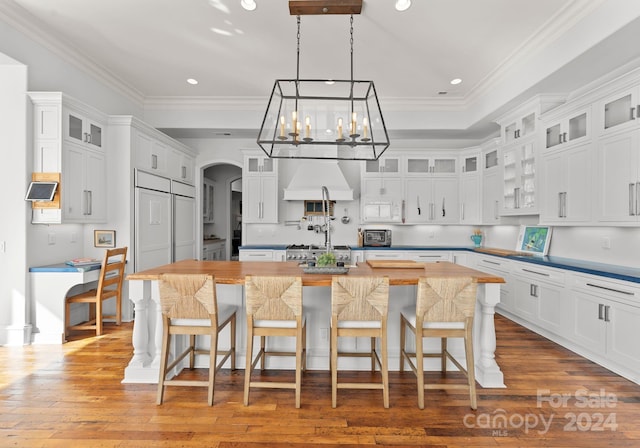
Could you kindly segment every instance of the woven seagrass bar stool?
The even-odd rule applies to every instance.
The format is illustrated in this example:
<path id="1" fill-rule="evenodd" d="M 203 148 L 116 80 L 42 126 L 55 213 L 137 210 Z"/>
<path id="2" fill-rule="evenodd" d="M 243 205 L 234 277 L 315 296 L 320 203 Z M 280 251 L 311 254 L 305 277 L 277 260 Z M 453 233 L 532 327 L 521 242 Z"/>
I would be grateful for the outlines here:
<path id="1" fill-rule="evenodd" d="M 400 360 L 400 369 L 402 373 L 406 361 L 417 376 L 418 407 L 424 410 L 424 389 L 463 389 L 469 391 L 471 409 L 477 410 L 473 347 L 473 323 L 475 311 L 477 285 L 472 278 L 447 278 L 420 278 L 418 284 L 416 306 L 406 308 L 401 311 Z M 435 357 L 441 359 L 441 371 L 446 375 L 447 361 L 451 361 L 467 378 L 467 384 L 453 383 L 438 383 L 424 384 L 424 357 Z M 450 337 L 463 338 L 466 358 L 466 369 L 452 356 L 447 347 L 447 341 Z M 424 353 L 423 338 L 432 337 L 441 339 L 441 350 L 437 353 Z M 408 328 L 415 337 L 415 353 L 406 352 L 406 334 Z M 415 364 L 411 361 L 415 357 Z"/>
<path id="2" fill-rule="evenodd" d="M 301 378 L 306 362 L 306 320 L 303 314 L 302 299 L 302 282 L 301 277 L 289 276 L 245 276 L 245 292 L 247 323 L 247 343 L 244 397 L 244 405 L 248 406 L 250 388 L 280 388 L 295 389 L 295 407 L 300 409 L 301 401 Z M 252 371 L 259 361 L 264 370 L 266 358 L 271 356 L 295 356 L 295 382 L 255 381 L 251 380 Z M 268 350 L 266 346 L 266 337 L 295 337 L 295 352 L 286 351 Z M 260 348 L 255 358 L 253 356 L 253 341 L 255 336 L 260 336 Z"/>
<path id="3" fill-rule="evenodd" d="M 162 316 L 163 334 L 160 369 L 157 396 L 157 404 L 162 404 L 166 386 L 187 386 L 208 387 L 207 399 L 209 406 L 213 405 L 216 374 L 227 360 L 230 359 L 230 368 L 235 371 L 236 315 L 238 307 L 231 305 L 218 305 L 214 277 L 206 274 L 163 274 L 160 278 L 159 287 Z M 209 355 L 208 381 L 175 378 L 166 380 L 167 375 L 189 354 L 189 369 L 194 369 L 195 355 Z M 189 335 L 189 346 L 169 364 L 169 358 L 172 335 Z M 230 330 L 230 349 L 223 351 L 218 351 L 218 341 L 220 333 L 227 326 Z M 208 336 L 210 340 L 210 349 L 196 348 L 196 335 Z M 222 356 L 221 360 L 217 362 L 218 356 Z"/>
<path id="4" fill-rule="evenodd" d="M 332 381 L 332 407 L 337 407 L 337 389 L 383 389 L 383 404 L 385 408 L 389 407 L 388 357 L 387 352 L 387 324 L 389 293 L 389 279 L 385 277 L 358 277 L 334 276 L 332 280 L 331 293 L 331 356 L 330 360 Z M 375 371 L 376 363 L 380 368 L 382 379 L 381 383 L 361 382 L 354 383 L 338 382 L 338 357 L 371 357 L 371 372 Z M 354 352 L 338 351 L 338 337 L 370 337 L 370 352 Z M 380 339 L 380 354 L 376 349 L 376 339 Z"/>

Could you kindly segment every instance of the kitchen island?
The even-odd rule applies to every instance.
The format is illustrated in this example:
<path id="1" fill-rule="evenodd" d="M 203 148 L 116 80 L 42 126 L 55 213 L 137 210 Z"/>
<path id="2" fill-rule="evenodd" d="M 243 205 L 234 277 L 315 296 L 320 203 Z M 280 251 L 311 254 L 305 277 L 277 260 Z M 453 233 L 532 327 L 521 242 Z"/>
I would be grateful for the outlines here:
<path id="1" fill-rule="evenodd" d="M 129 295 L 135 307 L 135 316 L 133 334 L 133 356 L 125 370 L 123 383 L 157 383 L 162 335 L 161 317 L 159 304 L 158 279 L 162 273 L 187 274 L 211 274 L 215 276 L 218 302 L 238 305 L 241 309 L 237 331 L 237 364 L 244 365 L 246 338 L 244 311 L 244 279 L 246 275 L 276 275 L 301 276 L 303 285 L 303 305 L 308 322 L 307 351 L 308 370 L 329 370 L 329 351 L 328 330 L 330 319 L 330 293 L 331 275 L 317 274 L 306 274 L 297 262 L 254 262 L 185 260 L 128 275 Z M 494 320 L 495 305 L 500 301 L 500 284 L 504 282 L 501 277 L 447 262 L 418 264 L 416 269 L 405 269 L 373 268 L 366 263 L 360 263 L 350 268 L 347 276 L 388 276 L 391 285 L 388 323 L 389 333 L 389 364 L 394 371 L 399 365 L 399 312 L 404 307 L 415 303 L 415 292 L 419 277 L 426 276 L 473 277 L 478 283 L 478 299 L 474 324 L 474 349 L 476 364 L 476 378 L 483 387 L 504 388 L 503 376 L 494 356 L 496 346 Z M 353 339 L 355 341 L 344 341 L 347 349 L 364 350 L 368 345 L 368 340 Z M 367 369 L 367 363 L 340 365 L 341 369 Z M 462 354 L 462 344 L 451 343 L 452 352 Z M 282 368 L 291 368 L 283 358 L 282 364 L 274 364 L 267 367 Z M 220 344 L 224 347 L 227 341 L 223 339 Z M 434 359 L 433 368 L 440 362 Z"/>

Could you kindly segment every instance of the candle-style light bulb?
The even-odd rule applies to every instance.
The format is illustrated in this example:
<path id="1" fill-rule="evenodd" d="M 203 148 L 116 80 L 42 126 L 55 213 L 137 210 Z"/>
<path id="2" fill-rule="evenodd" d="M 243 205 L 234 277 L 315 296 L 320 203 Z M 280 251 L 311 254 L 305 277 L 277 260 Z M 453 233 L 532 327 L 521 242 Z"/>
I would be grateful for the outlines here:
<path id="1" fill-rule="evenodd" d="M 310 138 L 310 118 L 308 115 L 305 120 L 306 127 L 305 128 L 305 138 Z"/>
<path id="2" fill-rule="evenodd" d="M 297 126 L 298 121 L 297 118 L 297 111 L 292 111 L 292 119 L 293 133 L 296 134 L 297 134 L 298 131 Z"/>
<path id="3" fill-rule="evenodd" d="M 357 124 L 357 113 L 355 112 L 352 113 L 351 128 L 351 133 L 352 135 L 356 134 Z"/>
<path id="4" fill-rule="evenodd" d="M 342 139 L 343 137 L 343 122 L 342 118 L 339 118 L 338 121 L 337 132 L 338 130 L 338 139 Z"/>
<path id="5" fill-rule="evenodd" d="M 280 118 L 280 137 L 285 137 L 285 118 L 283 114 Z"/>
<path id="6" fill-rule="evenodd" d="M 365 117 L 363 119 L 363 138 L 367 138 L 368 126 L 368 119 L 369 118 Z"/>

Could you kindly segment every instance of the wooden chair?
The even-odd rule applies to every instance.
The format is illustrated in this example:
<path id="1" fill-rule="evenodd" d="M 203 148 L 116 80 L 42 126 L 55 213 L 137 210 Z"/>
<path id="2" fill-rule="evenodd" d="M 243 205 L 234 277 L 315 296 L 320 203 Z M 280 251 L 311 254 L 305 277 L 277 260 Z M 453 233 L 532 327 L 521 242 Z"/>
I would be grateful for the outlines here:
<path id="1" fill-rule="evenodd" d="M 389 279 L 385 277 L 356 277 L 334 276 L 332 280 L 331 295 L 331 349 L 332 405 L 334 409 L 337 405 L 337 389 L 383 389 L 383 403 L 385 408 L 389 407 L 388 365 L 387 344 L 387 323 L 389 292 Z M 382 377 L 382 383 L 338 383 L 337 367 L 339 357 L 371 357 L 371 369 L 373 373 L 377 362 L 380 368 Z M 370 337 L 371 348 L 370 352 L 338 352 L 338 337 Z M 380 356 L 376 350 L 376 338 L 380 339 L 381 347 Z"/>
<path id="2" fill-rule="evenodd" d="M 273 276 L 246 276 L 245 281 L 246 311 L 247 317 L 247 345 L 244 396 L 244 406 L 249 404 L 249 392 L 251 387 L 266 388 L 290 388 L 295 389 L 295 407 L 300 409 L 301 399 L 301 377 L 306 365 L 306 321 L 303 315 L 302 302 L 302 277 Z M 263 370 L 265 365 L 266 356 L 296 356 L 295 383 L 267 381 L 251 381 L 251 374 L 259 360 Z M 285 336 L 295 337 L 296 343 L 296 352 L 287 352 L 267 350 L 266 345 L 266 337 Z M 260 337 L 260 349 L 254 360 L 253 356 L 253 340 L 255 335 Z"/>
<path id="3" fill-rule="evenodd" d="M 70 330 L 95 330 L 97 336 L 102 335 L 103 331 L 103 318 L 115 319 L 116 325 L 120 325 L 122 318 L 122 287 L 124 278 L 126 262 L 127 247 L 122 248 L 106 249 L 102 263 L 97 288 L 75 295 L 66 297 L 65 302 L 65 337 L 68 335 Z M 71 303 L 89 303 L 89 321 L 74 325 L 70 324 Z M 111 298 L 115 298 L 116 304 L 116 315 L 102 315 L 103 302 Z"/>
<path id="4" fill-rule="evenodd" d="M 163 274 L 160 278 L 159 286 L 163 328 L 161 360 L 157 397 L 157 404 L 162 404 L 165 386 L 185 386 L 208 387 L 208 404 L 212 407 L 214 398 L 215 374 L 230 357 L 231 369 L 235 370 L 236 317 L 237 307 L 232 305 L 218 305 L 217 301 L 214 276 L 205 274 Z M 166 379 L 167 374 L 189 354 L 189 369 L 194 369 L 195 354 L 209 354 L 209 374 L 208 381 L 179 379 Z M 169 364 L 171 335 L 189 335 L 189 346 Z M 218 336 L 226 326 L 230 326 L 230 348 L 225 351 L 218 351 Z M 210 350 L 200 349 L 196 347 L 196 335 L 210 336 Z M 217 364 L 217 356 L 224 356 Z"/>
<path id="5" fill-rule="evenodd" d="M 420 409 L 424 409 L 424 389 L 469 389 L 471 409 L 477 409 L 473 349 L 473 323 L 475 310 L 477 283 L 471 278 L 452 278 L 419 278 L 416 306 L 402 310 L 401 314 L 400 363 L 400 372 L 404 370 L 405 359 L 417 377 L 418 405 Z M 447 360 L 451 361 L 467 378 L 467 384 L 425 384 L 423 363 L 424 357 L 437 357 L 441 359 L 441 371 L 446 374 Z M 463 338 L 466 356 L 466 370 L 451 354 L 447 348 L 447 341 L 449 337 Z M 423 342 L 424 337 L 441 337 L 441 351 L 437 353 L 424 353 Z M 407 327 L 415 336 L 416 353 L 406 352 L 406 331 Z M 410 359 L 415 357 L 415 365 Z"/>

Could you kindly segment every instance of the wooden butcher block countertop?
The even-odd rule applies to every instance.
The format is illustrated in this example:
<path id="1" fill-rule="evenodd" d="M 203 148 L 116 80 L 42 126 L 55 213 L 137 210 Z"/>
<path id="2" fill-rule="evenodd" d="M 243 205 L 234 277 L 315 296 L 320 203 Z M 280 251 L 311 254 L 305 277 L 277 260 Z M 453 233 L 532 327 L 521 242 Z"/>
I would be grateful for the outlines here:
<path id="1" fill-rule="evenodd" d="M 304 286 L 331 286 L 332 274 L 306 274 L 297 262 L 265 262 L 211 261 L 184 260 L 178 262 L 127 275 L 127 280 L 157 280 L 162 273 L 189 274 L 213 274 L 217 283 L 222 284 L 243 284 L 246 275 L 285 276 L 300 276 Z M 391 285 L 414 285 L 418 283 L 418 278 L 426 276 L 437 277 L 472 277 L 479 283 L 504 283 L 504 278 L 448 262 L 420 263 L 418 269 L 378 268 L 372 268 L 368 263 L 358 263 L 356 267 L 351 267 L 346 275 L 351 276 L 388 276 Z"/>

